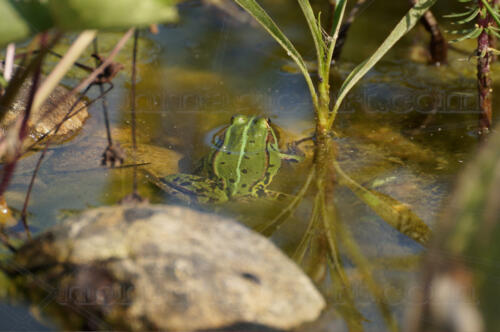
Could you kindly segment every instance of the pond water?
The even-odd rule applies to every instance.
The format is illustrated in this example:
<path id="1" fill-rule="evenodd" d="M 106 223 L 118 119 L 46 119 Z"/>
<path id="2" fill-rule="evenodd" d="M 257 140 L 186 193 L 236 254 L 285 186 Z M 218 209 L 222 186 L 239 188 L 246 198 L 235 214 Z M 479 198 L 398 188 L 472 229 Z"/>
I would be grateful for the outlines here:
<path id="1" fill-rule="evenodd" d="M 229 122 L 233 114 L 248 114 L 268 117 L 290 137 L 299 138 L 310 135 L 314 127 L 313 109 L 305 82 L 285 53 L 262 29 L 242 24 L 212 8 L 190 0 L 180 6 L 181 21 L 175 25 L 161 26 L 159 34 L 142 33 L 139 53 L 137 95 L 138 142 L 175 151 L 158 160 L 143 160 L 156 164 L 164 164 L 165 174 L 192 170 L 196 162 L 209 150 L 213 133 Z M 474 132 L 477 120 L 475 65 L 466 55 L 450 51 L 450 66 L 434 67 L 410 60 L 410 50 L 426 41 L 427 37 L 420 26 L 401 41 L 351 93 L 336 121 L 340 161 L 345 170 L 359 181 L 406 204 L 431 227 L 435 220 L 456 176 L 475 150 L 478 141 Z M 90 109 L 91 117 L 79 134 L 65 143 L 51 148 L 35 185 L 29 209 L 29 222 L 34 233 L 40 232 L 69 215 L 87 208 L 116 203 L 132 191 L 131 169 L 110 170 L 99 166 L 106 139 L 100 105 L 96 103 Z M 375 276 L 394 315 L 401 322 L 404 315 L 404 306 L 409 297 L 408 284 L 418 266 L 416 258 L 423 248 L 388 225 L 343 186 L 335 191 L 335 202 L 341 218 L 347 224 L 365 254 L 376 266 Z M 341 58 L 332 74 L 332 85 L 335 90 L 354 66 L 371 54 L 408 8 L 407 1 L 375 1 L 353 26 Z M 315 54 L 305 23 L 295 2 L 281 0 L 261 1 L 308 61 L 314 60 Z M 331 286 L 332 281 L 325 272 L 325 261 L 316 260 L 317 266 L 305 265 L 306 271 L 315 276 L 319 287 L 327 296 L 329 308 L 314 326 L 315 330 L 343 331 L 344 319 L 353 319 L 347 310 L 341 310 L 343 301 Z M 117 58 L 127 67 L 114 81 L 115 87 L 108 99 L 111 121 L 122 139 L 130 123 L 129 101 L 131 44 Z M 366 320 L 362 324 L 367 331 L 385 331 L 384 321 L 354 264 L 346 258 L 344 262 L 346 272 L 352 280 L 356 307 Z M 292 255 L 307 226 L 310 201 L 306 200 L 299 210 L 273 234 L 272 241 Z M 271 188 L 293 194 L 301 188 L 310 163 L 284 163 Z M 6 198 L 12 207 L 20 210 L 37 154 L 21 160 Z M 270 203 L 270 208 L 257 215 L 245 215 L 245 207 L 218 209 L 219 213 L 235 215 L 243 222 L 252 227 L 273 218 L 282 206 Z M 13 314 L 0 319 L 0 330 L 10 329 L 19 317 L 30 317 L 26 305 L 9 306 L 1 303 Z M 140 177 L 139 192 L 153 202 L 168 202 L 167 196 Z M 38 330 L 55 328 L 50 322 L 42 324 L 31 318 L 15 329 Z M 100 36 L 101 52 L 107 53 L 120 34 L 107 33 Z M 435 9 L 438 16 L 447 12 L 454 1 L 440 1 Z M 75 70 L 65 83 L 72 84 L 81 73 Z M 497 106 L 493 114 L 500 114 Z M 89 97 L 98 95 L 94 90 Z"/>

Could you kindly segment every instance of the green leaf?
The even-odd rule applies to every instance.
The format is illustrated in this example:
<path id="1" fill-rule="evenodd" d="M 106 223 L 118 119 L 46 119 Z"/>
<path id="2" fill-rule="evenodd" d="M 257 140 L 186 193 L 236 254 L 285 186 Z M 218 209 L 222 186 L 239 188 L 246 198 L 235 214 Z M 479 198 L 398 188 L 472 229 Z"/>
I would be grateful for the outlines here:
<path id="1" fill-rule="evenodd" d="M 454 13 L 443 15 L 444 18 L 455 18 L 467 16 L 471 14 L 477 10 L 478 11 L 479 11 L 478 7 L 473 7 L 468 10 L 468 11 L 460 13 Z"/>
<path id="2" fill-rule="evenodd" d="M 459 20 L 455 22 L 452 23 L 455 24 L 462 24 L 467 23 L 471 21 L 475 18 L 476 18 L 479 13 L 480 9 L 478 8 L 476 8 L 470 15 L 465 18 L 461 20 Z"/>
<path id="3" fill-rule="evenodd" d="M 324 77 L 329 77 L 329 71 L 331 64 L 336 43 L 339 33 L 345 11 L 347 0 L 339 0 L 336 5 L 333 17 L 332 27 L 329 47 L 327 57 L 325 72 L 323 73 Z"/>
<path id="4" fill-rule="evenodd" d="M 135 26 L 146 26 L 153 23 L 166 22 L 170 22 L 174 21 L 178 18 L 174 0 L 122 0 L 118 1 L 114 0 L 49 0 L 49 8 L 54 19 L 57 27 L 66 30 L 91 29 L 124 28 Z"/>
<path id="5" fill-rule="evenodd" d="M 284 34 L 261 6 L 254 0 L 233 0 L 255 18 L 261 25 L 282 47 L 295 62 L 299 68 L 307 82 L 315 107 L 317 109 L 318 101 L 317 93 L 306 66 L 302 57 L 290 41 Z"/>
<path id="6" fill-rule="evenodd" d="M 423 14 L 432 7 L 437 0 L 421 0 L 413 7 L 409 11 L 400 21 L 371 57 L 366 60 L 356 67 L 343 83 L 340 89 L 328 124 L 330 129 L 333 124 L 337 112 L 343 100 L 347 94 L 355 85 L 395 44 L 402 37 L 413 28 Z"/>
<path id="7" fill-rule="evenodd" d="M 462 34 L 460 35 L 471 33 L 469 32 L 475 31 L 475 28 L 466 28 L 468 29 L 456 30 L 445 30 L 446 33 L 455 34 Z"/>
<path id="8" fill-rule="evenodd" d="M 366 204 L 387 223 L 403 234 L 424 245 L 428 242 L 431 232 L 430 228 L 406 205 L 385 194 L 372 190 L 370 190 L 362 186 L 345 174 L 338 164 L 334 161 L 334 166 L 337 173 L 340 177 L 341 183 L 345 185 L 361 200 Z"/>
<path id="9" fill-rule="evenodd" d="M 173 21 L 177 19 L 177 11 L 175 7 L 175 0 L 91 0 L 58 0 L 32 1 L 0 0 L 0 46 L 16 41 L 24 39 L 34 34 L 53 28 L 64 30 L 100 29 L 115 28 L 122 28 L 134 26 L 143 26 L 155 23 Z"/>
<path id="10" fill-rule="evenodd" d="M 493 29 L 489 28 L 488 30 L 487 28 L 488 33 L 494 35 L 496 38 L 500 38 L 500 33 Z"/>
<path id="11" fill-rule="evenodd" d="M 28 2 L 24 1 L 0 0 L 0 47 L 10 42 L 20 40 L 26 38 L 31 35 L 47 29 L 52 26 L 52 22 L 47 5 L 38 1 L 32 1 Z"/>
<path id="12" fill-rule="evenodd" d="M 483 30 L 483 28 L 474 28 L 476 29 L 472 29 L 470 32 L 463 36 L 454 40 L 449 41 L 449 43 L 453 43 L 460 42 L 467 39 L 474 39 L 478 37 L 481 33 Z"/>
<path id="13" fill-rule="evenodd" d="M 319 68 L 323 68 L 325 60 L 325 49 L 326 47 L 323 40 L 322 35 L 319 23 L 318 25 L 319 20 L 316 20 L 314 13 L 310 5 L 309 0 L 297 0 L 303 12 L 312 35 L 316 49 L 318 65 Z"/>

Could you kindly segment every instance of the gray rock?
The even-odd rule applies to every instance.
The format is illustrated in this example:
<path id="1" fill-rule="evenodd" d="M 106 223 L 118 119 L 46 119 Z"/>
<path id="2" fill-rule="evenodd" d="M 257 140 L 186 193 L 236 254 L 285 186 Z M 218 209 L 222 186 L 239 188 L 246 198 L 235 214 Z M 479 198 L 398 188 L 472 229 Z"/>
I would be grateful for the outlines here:
<path id="1" fill-rule="evenodd" d="M 151 329 L 182 331 L 217 329 L 243 324 L 280 329 L 289 329 L 302 323 L 316 319 L 325 305 L 324 300 L 304 273 L 268 240 L 232 220 L 182 207 L 141 205 L 137 207 L 106 207 L 90 210 L 78 217 L 70 219 L 23 246 L 13 259 L 11 266 L 22 267 L 12 271 L 31 300 L 47 297 L 47 291 L 57 295 L 54 305 L 65 314 L 57 315 L 68 328 L 91 328 L 144 330 Z"/>

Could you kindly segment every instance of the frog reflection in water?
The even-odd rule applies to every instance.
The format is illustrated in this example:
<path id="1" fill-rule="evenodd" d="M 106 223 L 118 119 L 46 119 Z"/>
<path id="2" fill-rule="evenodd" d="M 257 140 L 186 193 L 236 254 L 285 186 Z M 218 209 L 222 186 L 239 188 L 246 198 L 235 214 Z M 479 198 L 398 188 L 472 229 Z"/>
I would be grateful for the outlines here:
<path id="1" fill-rule="evenodd" d="M 162 179 L 159 185 L 170 193 L 186 200 L 202 203 L 223 203 L 231 199 L 246 197 L 262 197 L 268 193 L 267 188 L 280 168 L 282 159 L 299 161 L 301 157 L 280 153 L 276 135 L 267 119 L 253 116 L 236 115 L 231 120 L 231 124 L 214 136 L 214 147 L 202 161 L 201 165 L 195 175 L 182 173 L 170 175 Z"/>

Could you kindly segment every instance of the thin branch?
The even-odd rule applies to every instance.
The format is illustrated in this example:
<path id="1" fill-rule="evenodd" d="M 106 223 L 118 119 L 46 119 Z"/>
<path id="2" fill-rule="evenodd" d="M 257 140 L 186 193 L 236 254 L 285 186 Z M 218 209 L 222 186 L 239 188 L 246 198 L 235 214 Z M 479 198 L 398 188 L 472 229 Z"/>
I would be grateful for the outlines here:
<path id="1" fill-rule="evenodd" d="M 428 10 L 424 14 L 420 20 L 421 23 L 428 32 L 430 33 L 431 37 L 429 48 L 432 63 L 438 65 L 447 63 L 447 58 L 448 44 L 442 33 L 440 29 L 437 21 L 432 11 Z M 413 6 L 417 5 L 417 0 L 410 0 L 410 2 Z"/>
<path id="2" fill-rule="evenodd" d="M 14 70 L 13 71 L 14 66 L 15 50 L 15 45 L 14 43 L 10 43 L 7 47 L 5 59 L 5 64 L 3 76 L 8 83 L 12 77 Z"/>
<path id="3" fill-rule="evenodd" d="M 104 93 L 104 88 L 102 83 L 98 83 L 101 95 L 103 95 L 101 102 L 104 119 L 107 138 L 108 142 L 108 146 L 112 146 L 113 144 L 111 132 L 110 127 L 109 117 L 106 96 L 102 93 Z M 94 53 L 98 55 L 99 54 L 98 47 L 98 40 L 96 37 L 93 41 Z M 100 62 L 98 57 L 95 57 L 95 67 L 98 68 L 99 66 L 99 62 Z"/>
<path id="4" fill-rule="evenodd" d="M 136 112 L 135 108 L 136 104 L 136 76 L 137 58 L 138 44 L 139 30 L 135 30 L 134 37 L 133 56 L 132 60 L 131 95 L 131 118 L 132 140 L 133 160 L 134 165 L 136 162 L 137 142 L 136 144 Z M 137 167 L 133 167 L 133 195 L 138 195 L 137 188 Z"/>
<path id="5" fill-rule="evenodd" d="M 73 89 L 60 99 L 61 101 L 76 95 L 79 91 L 83 90 L 97 78 L 99 74 L 100 74 L 111 64 L 113 59 L 124 46 L 127 41 L 133 34 L 135 28 L 130 28 L 118 42 L 105 60 L 101 64 L 101 65 L 92 72 L 87 78 L 83 80 Z"/>
<path id="6" fill-rule="evenodd" d="M 340 56 L 347 37 L 348 32 L 350 27 L 355 20 L 358 15 L 362 13 L 365 9 L 369 7 L 374 0 L 358 0 L 347 16 L 343 24 L 342 24 L 338 33 L 338 37 L 333 54 L 333 59 L 338 60 Z M 332 6 L 332 14 L 335 8 Z"/>
<path id="7" fill-rule="evenodd" d="M 97 32 L 96 30 L 87 30 L 82 32 L 68 50 L 61 60 L 43 82 L 36 94 L 33 104 L 33 108 L 36 110 L 41 106 L 74 63 L 79 58 L 81 54 L 95 37 Z"/>
<path id="8" fill-rule="evenodd" d="M 64 122 L 70 119 L 78 114 L 82 111 L 89 108 L 92 104 L 96 102 L 102 98 L 112 90 L 113 90 L 114 86 L 113 84 L 110 84 L 110 87 L 102 94 L 92 100 L 87 104 L 78 109 L 62 120 Z M 50 135 L 55 131 L 59 124 L 57 124 L 52 128 L 48 131 L 42 135 L 33 143 L 28 147 L 24 151 L 21 156 L 23 156 L 28 153 L 37 145 Z M 40 119 L 41 122 L 50 112 L 46 112 Z M 77 101 L 82 101 L 84 95 L 82 93 Z M 89 88 L 93 85 L 89 85 L 88 89 Z"/>
<path id="9" fill-rule="evenodd" d="M 25 198 L 21 215 L 21 219 L 26 230 L 28 237 L 30 237 L 29 229 L 27 219 L 27 210 L 29 203 L 30 198 L 34 183 L 42 162 L 45 156 L 49 146 L 51 144 L 53 136 L 52 136 L 47 139 L 44 148 L 38 160 L 32 175 Z M 82 94 L 72 105 L 60 123 L 56 126 L 54 131 L 54 135 L 58 134 L 57 133 L 64 123 L 66 121 L 75 114 L 71 114 L 74 109 L 78 104 L 83 97 L 90 89 L 91 85 L 82 93 Z"/>
<path id="10" fill-rule="evenodd" d="M 34 60 L 35 66 L 31 85 L 25 112 L 21 121 L 14 153 L 13 154 L 3 168 L 3 176 L 0 185 L 0 196 L 3 195 L 9 184 L 15 168 L 17 161 L 20 156 L 20 152 L 22 141 L 26 136 L 28 131 L 27 127 L 29 118 L 32 108 L 35 95 L 38 85 L 40 79 L 42 59 L 44 54 L 40 53 Z M 42 48 L 46 48 L 46 33 L 41 35 L 40 41 Z"/>
<path id="11" fill-rule="evenodd" d="M 10 241 L 7 235 L 2 231 L 0 231 L 0 242 L 8 249 L 13 253 L 16 253 L 17 251 L 17 250 L 14 246 Z"/>

